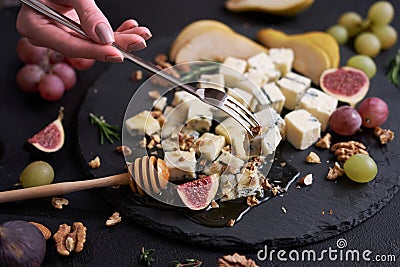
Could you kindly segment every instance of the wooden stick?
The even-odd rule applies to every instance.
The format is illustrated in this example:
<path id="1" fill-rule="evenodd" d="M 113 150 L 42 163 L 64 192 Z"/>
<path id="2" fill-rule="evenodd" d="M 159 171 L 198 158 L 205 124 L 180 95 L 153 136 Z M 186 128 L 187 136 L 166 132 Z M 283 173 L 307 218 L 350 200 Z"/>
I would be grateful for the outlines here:
<path id="1" fill-rule="evenodd" d="M 33 187 L 0 192 L 0 203 L 4 203 L 35 198 L 52 196 L 61 195 L 69 193 L 74 192 L 90 189 L 111 186 L 127 185 L 129 182 L 130 176 L 127 172 L 122 174 L 119 174 L 95 179 L 72 182 L 65 182 Z"/>

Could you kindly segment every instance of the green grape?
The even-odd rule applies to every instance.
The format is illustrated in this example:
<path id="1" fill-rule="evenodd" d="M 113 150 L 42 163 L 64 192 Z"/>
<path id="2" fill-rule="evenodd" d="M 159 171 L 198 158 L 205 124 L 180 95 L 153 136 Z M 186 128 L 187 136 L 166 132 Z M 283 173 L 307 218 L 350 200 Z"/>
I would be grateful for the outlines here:
<path id="1" fill-rule="evenodd" d="M 373 59 L 368 56 L 364 55 L 355 55 L 348 59 L 347 63 L 346 61 L 346 66 L 354 67 L 355 68 L 362 70 L 368 77 L 370 79 L 375 76 L 377 69 L 376 65 Z"/>
<path id="2" fill-rule="evenodd" d="M 390 25 L 378 26 L 374 25 L 371 27 L 371 31 L 377 36 L 380 41 L 382 49 L 386 49 L 390 48 L 397 42 L 397 38 L 398 38 L 396 30 Z"/>
<path id="3" fill-rule="evenodd" d="M 352 156 L 345 162 L 343 167 L 346 174 L 350 179 L 356 182 L 363 183 L 368 182 L 372 180 L 376 177 L 378 171 L 377 166 L 374 160 L 370 156 L 363 154 L 356 154 Z"/>
<path id="4" fill-rule="evenodd" d="M 341 15 L 338 20 L 338 24 L 342 25 L 343 26 L 347 29 L 349 37 L 352 37 L 356 35 L 360 32 L 360 25 L 362 21 L 362 18 L 358 13 L 350 11 L 351 12 L 346 12 Z"/>
<path id="5" fill-rule="evenodd" d="M 24 188 L 37 186 L 44 185 L 52 183 L 52 182 L 54 178 L 54 171 L 51 165 L 46 162 L 42 161 L 36 161 L 31 163 L 24 169 L 20 175 L 20 181 L 22 185 Z"/>
<path id="6" fill-rule="evenodd" d="M 382 26 L 390 23 L 392 20 L 394 16 L 394 9 L 391 3 L 387 1 L 378 1 L 371 5 L 368 11 L 368 15 L 367 16 L 373 25 L 377 25 Z"/>
<path id="7" fill-rule="evenodd" d="M 381 49 L 381 45 L 379 40 L 377 36 L 372 33 L 368 32 L 364 32 L 356 36 L 354 41 L 354 45 L 355 51 L 359 54 L 368 55 L 366 56 L 374 57 L 378 55 Z"/>
<path id="8" fill-rule="evenodd" d="M 332 26 L 327 29 L 327 33 L 328 33 L 334 37 L 339 45 L 342 45 L 347 43 L 349 37 L 347 29 L 342 25 L 337 24 Z"/>

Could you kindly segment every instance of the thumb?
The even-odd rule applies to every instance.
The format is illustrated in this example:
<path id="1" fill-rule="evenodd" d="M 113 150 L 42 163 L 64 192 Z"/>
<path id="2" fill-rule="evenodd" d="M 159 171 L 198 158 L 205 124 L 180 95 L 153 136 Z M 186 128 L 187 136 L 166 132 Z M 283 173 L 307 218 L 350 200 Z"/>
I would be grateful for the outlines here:
<path id="1" fill-rule="evenodd" d="M 94 41 L 101 44 L 110 44 L 115 41 L 114 37 L 114 33 L 107 19 L 95 3 L 94 0 L 74 0 L 70 2 L 70 3 L 77 13 L 82 27 L 85 33 Z"/>

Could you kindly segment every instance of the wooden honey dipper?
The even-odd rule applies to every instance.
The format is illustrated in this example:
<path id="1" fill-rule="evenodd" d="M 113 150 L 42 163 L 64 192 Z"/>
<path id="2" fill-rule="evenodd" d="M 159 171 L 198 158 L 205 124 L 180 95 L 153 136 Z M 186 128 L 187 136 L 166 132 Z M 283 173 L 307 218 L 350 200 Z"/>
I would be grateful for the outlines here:
<path id="1" fill-rule="evenodd" d="M 35 198 L 61 195 L 84 190 L 112 186 L 129 185 L 133 192 L 143 196 L 147 192 L 156 194 L 166 187 L 168 183 L 170 174 L 164 160 L 151 156 L 150 159 L 147 155 L 136 159 L 134 163 L 128 166 L 128 172 L 100 178 L 71 182 L 63 182 L 46 185 L 0 192 L 0 203 L 4 203 Z M 138 178 L 134 180 L 133 175 Z"/>

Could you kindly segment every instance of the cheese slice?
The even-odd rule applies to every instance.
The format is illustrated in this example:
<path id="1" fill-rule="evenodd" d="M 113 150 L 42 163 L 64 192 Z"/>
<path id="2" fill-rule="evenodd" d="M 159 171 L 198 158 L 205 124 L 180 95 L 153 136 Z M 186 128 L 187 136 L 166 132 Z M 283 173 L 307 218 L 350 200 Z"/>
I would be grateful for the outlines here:
<path id="1" fill-rule="evenodd" d="M 285 117 L 286 129 L 286 139 L 297 149 L 304 150 L 308 148 L 317 141 L 320 137 L 321 127 L 321 123 L 311 114 L 307 111 L 303 109 L 300 109 L 289 112 Z"/>

